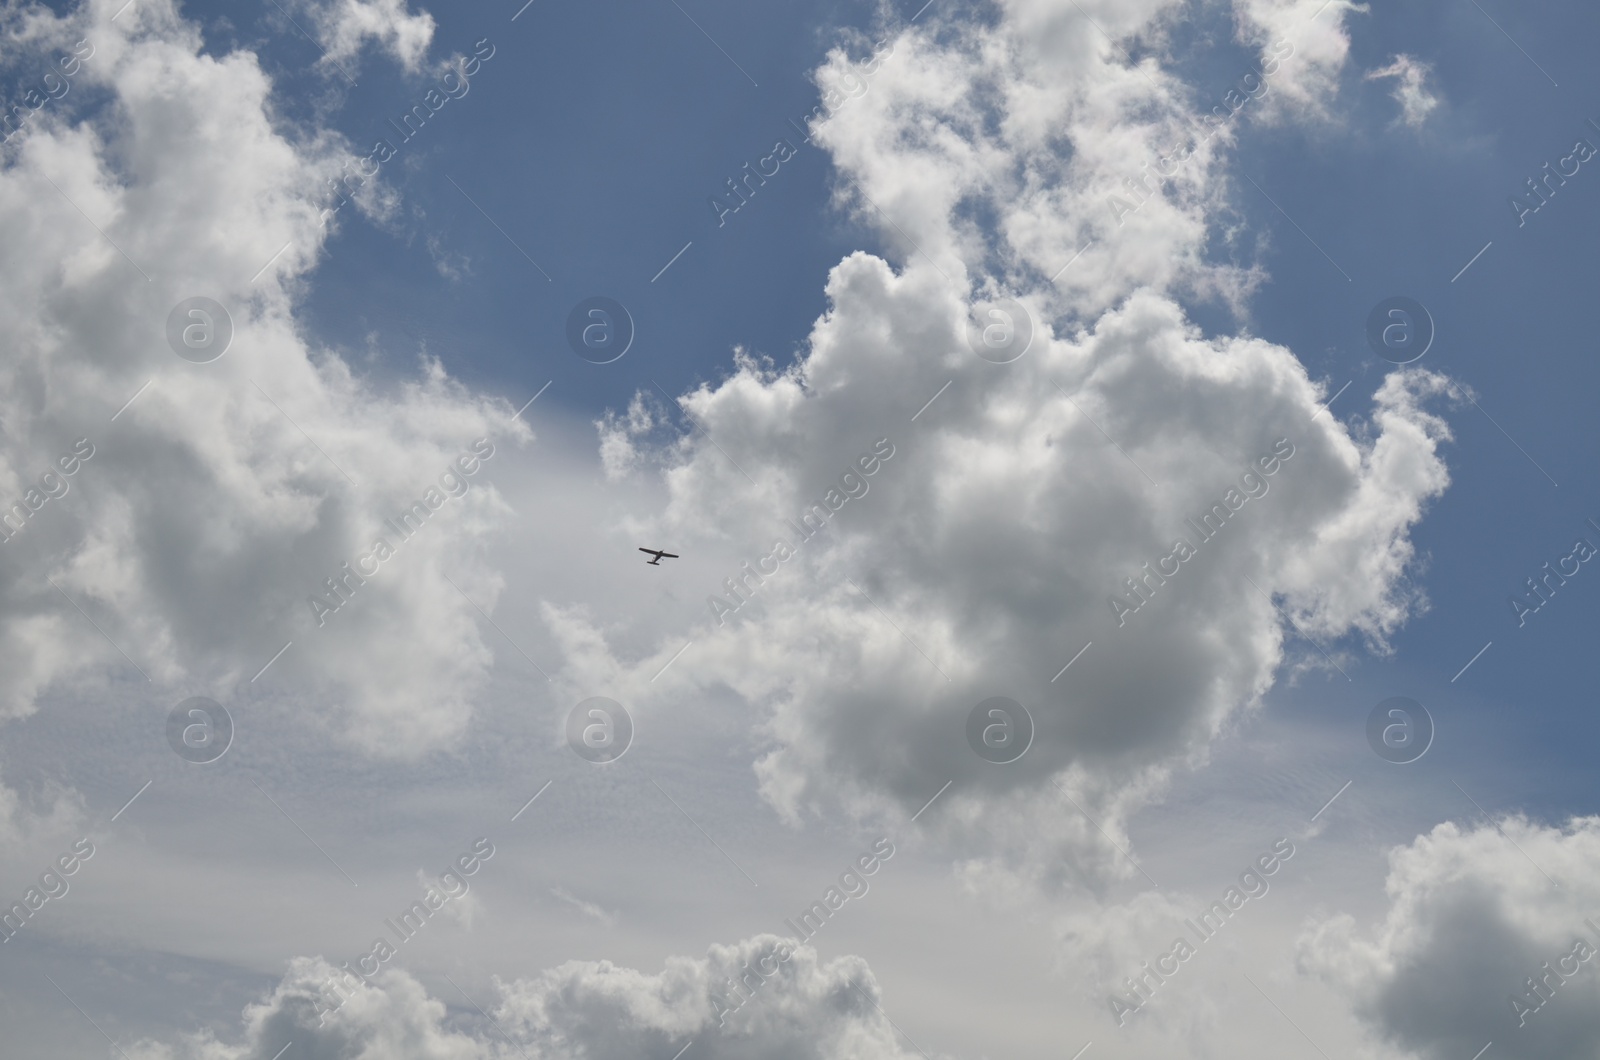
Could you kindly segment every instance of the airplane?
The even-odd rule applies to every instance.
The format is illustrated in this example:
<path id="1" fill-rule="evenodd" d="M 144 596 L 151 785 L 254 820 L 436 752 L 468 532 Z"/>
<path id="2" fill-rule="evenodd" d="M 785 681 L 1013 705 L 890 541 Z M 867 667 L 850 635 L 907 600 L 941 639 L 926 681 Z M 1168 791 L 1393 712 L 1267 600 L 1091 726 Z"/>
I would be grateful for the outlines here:
<path id="1" fill-rule="evenodd" d="M 653 555 L 653 559 L 647 561 L 647 565 L 659 565 L 662 558 L 681 558 L 675 554 L 667 553 L 663 551 L 644 548 L 640 548 L 637 550 Z"/>

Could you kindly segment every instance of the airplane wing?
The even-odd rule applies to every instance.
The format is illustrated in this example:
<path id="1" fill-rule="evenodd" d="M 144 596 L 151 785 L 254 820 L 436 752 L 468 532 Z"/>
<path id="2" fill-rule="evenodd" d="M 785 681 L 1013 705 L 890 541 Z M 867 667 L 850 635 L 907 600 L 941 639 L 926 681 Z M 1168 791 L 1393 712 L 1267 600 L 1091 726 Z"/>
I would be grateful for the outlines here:
<path id="1" fill-rule="evenodd" d="M 662 552 L 657 554 L 663 558 L 680 558 L 678 555 L 669 553 Z"/>
<path id="2" fill-rule="evenodd" d="M 640 547 L 638 550 L 645 553 L 659 556 L 663 554 L 656 551 L 656 550 Z"/>

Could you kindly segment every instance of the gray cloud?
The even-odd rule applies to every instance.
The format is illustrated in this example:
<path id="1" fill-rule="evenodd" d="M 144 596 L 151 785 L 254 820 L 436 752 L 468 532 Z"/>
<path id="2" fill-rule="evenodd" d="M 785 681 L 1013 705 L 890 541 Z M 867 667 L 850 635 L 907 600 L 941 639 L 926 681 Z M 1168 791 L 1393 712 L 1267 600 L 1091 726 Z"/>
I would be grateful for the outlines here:
<path id="1" fill-rule="evenodd" d="M 1475 1055 L 1490 1040 L 1507 1055 L 1573 1058 L 1592 1056 L 1600 1049 L 1600 937 L 1600 825 L 1600 817 L 1574 818 L 1558 828 L 1511 816 L 1494 827 L 1463 828 L 1448 822 L 1389 854 L 1388 915 L 1365 931 L 1348 915 L 1322 919 L 1307 929 L 1298 946 L 1301 967 L 1340 987 L 1374 1035 L 1425 1060 Z M 1587 944 L 1589 958 L 1572 957 L 1579 942 Z"/>

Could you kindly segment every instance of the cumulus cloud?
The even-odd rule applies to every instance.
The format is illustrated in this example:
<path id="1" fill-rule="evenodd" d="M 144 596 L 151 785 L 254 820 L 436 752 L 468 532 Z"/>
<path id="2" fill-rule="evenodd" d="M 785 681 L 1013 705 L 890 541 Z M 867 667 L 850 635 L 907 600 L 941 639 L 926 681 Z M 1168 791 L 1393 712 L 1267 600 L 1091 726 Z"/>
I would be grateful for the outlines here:
<path id="1" fill-rule="evenodd" d="M 1370 81 L 1392 79 L 1391 95 L 1401 108 L 1401 113 L 1397 121 L 1413 128 L 1421 126 L 1440 101 L 1427 87 L 1427 81 L 1432 72 L 1431 65 L 1400 53 L 1388 66 L 1367 72 L 1365 79 Z"/>
<path id="2" fill-rule="evenodd" d="M 1424 1060 L 1473 1055 L 1490 1042 L 1510 1055 L 1586 1058 L 1600 1051 L 1600 831 L 1600 817 L 1575 818 L 1556 828 L 1513 816 L 1492 827 L 1463 828 L 1450 822 L 1390 853 L 1386 890 L 1390 904 L 1383 920 L 1365 931 L 1347 914 L 1316 921 L 1299 942 L 1301 967 L 1340 987 L 1375 1036 Z"/>
<path id="3" fill-rule="evenodd" d="M 1257 53 L 1255 63 L 1222 88 L 1187 85 L 1171 71 L 1167 27 L 1189 13 L 1175 0 L 1008 0 L 991 20 L 931 11 L 925 24 L 898 32 L 868 58 L 837 49 L 815 75 L 826 109 L 812 125 L 812 138 L 829 152 L 840 172 L 837 197 L 904 255 L 924 258 L 953 280 L 981 291 L 1033 290 L 1047 307 L 1087 322 L 1143 285 L 1240 306 L 1263 278 L 1260 270 L 1209 250 L 1230 246 L 1228 153 L 1240 114 L 1269 121 L 1328 117 L 1350 46 L 1345 18 L 1366 8 L 1344 0 L 1236 0 L 1233 6 L 1238 39 Z"/>
<path id="4" fill-rule="evenodd" d="M 0 717 L 26 716 L 46 689 L 141 672 L 160 688 L 225 690 L 242 686 L 290 640 L 294 645 L 273 667 L 328 694 L 330 728 L 374 752 L 408 757 L 449 742 L 461 731 L 491 656 L 477 634 L 475 612 L 448 579 L 489 609 L 501 583 L 481 558 L 479 541 L 509 514 L 492 489 L 451 468 L 477 438 L 502 447 L 530 438 L 504 402 L 472 395 L 430 360 L 399 378 L 370 378 L 304 336 L 295 316 L 305 274 L 315 265 L 330 231 L 319 223 L 325 184 L 349 156 L 348 144 L 327 133 L 283 128 L 271 104 L 272 86 L 252 53 L 202 54 L 200 34 L 167 2 L 148 0 L 114 23 L 109 1 L 65 17 L 34 13 L 31 41 L 43 53 L 85 37 L 95 48 L 77 76 L 103 94 L 75 93 L 36 117 L 33 130 L 7 147 L 0 168 L 0 222 L 11 235 L 0 249 L 0 324 L 10 337 L 0 391 L 0 497 L 13 518 L 0 585 Z M 228 353 L 208 364 L 189 363 L 167 348 L 167 316 L 182 299 L 207 296 L 226 306 L 235 332 Z M 427 524 L 409 540 L 383 524 L 421 500 Z M 93 454 L 64 479 L 58 463 L 80 441 Z M 374 568 L 373 545 L 385 537 L 395 554 Z M 312 595 L 340 607 L 319 616 Z M 346 562 L 367 574 L 346 579 Z"/>
<path id="5" fill-rule="evenodd" d="M 580 1060 L 591 1057 L 670 1055 L 692 1041 L 697 1055 L 713 1060 L 906 1060 L 918 1054 L 903 1047 L 886 1013 L 881 991 L 865 961 L 851 956 L 823 962 L 813 949 L 770 935 L 759 935 L 728 946 L 713 946 L 705 958 L 672 957 L 655 975 L 605 962 L 572 961 L 528 979 L 494 982 L 500 998 L 491 1013 L 494 1021 L 466 1032 L 446 1027 L 446 1007 L 405 970 L 382 970 L 371 981 L 349 984 L 343 1004 L 329 1007 L 327 985 L 340 971 L 320 958 L 298 958 L 269 997 L 245 1009 L 242 1042 L 230 1045 L 204 1033 L 177 1044 L 143 1041 L 129 1054 L 136 1060 L 266 1060 L 291 1039 L 306 1060 L 499 1060 L 518 1055 L 538 1060 Z"/>
<path id="6" fill-rule="evenodd" d="M 1439 451 L 1450 430 L 1433 410 L 1450 384 L 1428 371 L 1395 372 L 1377 391 L 1372 419 L 1356 435 L 1316 410 L 1325 393 L 1289 350 L 1254 338 L 1202 336 L 1175 298 L 1179 291 L 1244 285 L 1247 271 L 1203 257 L 1204 235 L 1225 203 L 1223 136 L 1196 145 L 1172 192 L 1150 196 L 1120 234 L 1104 204 L 1121 175 L 1184 135 L 1179 88 L 1149 55 L 1135 68 L 1068 3 L 1009 4 L 997 24 L 901 32 L 865 90 L 812 128 L 838 166 L 841 187 L 899 248 L 900 267 L 860 252 L 830 273 L 829 304 L 796 364 L 785 370 L 741 351 L 729 377 L 680 398 L 695 431 L 659 438 L 664 413 L 642 398 L 600 425 L 608 471 L 658 475 L 669 499 L 633 525 L 673 541 L 737 543 L 751 563 L 709 590 L 707 625 L 665 686 L 703 674 L 765 708 L 767 749 L 756 765 L 764 796 L 791 822 L 833 802 L 902 819 L 950 780 L 939 818 L 955 848 L 1060 884 L 1074 855 L 1097 884 L 1132 871 L 1070 799 L 1086 800 L 1120 847 L 1125 818 L 1159 794 L 1173 766 L 1199 762 L 1222 727 L 1257 706 L 1286 655 L 1326 669 L 1321 646 L 1284 643 L 1295 626 L 1320 642 L 1351 634 L 1375 651 L 1424 601 L 1404 578 L 1413 554 L 1407 531 L 1449 480 Z M 992 695 L 1014 696 L 1034 711 L 1037 732 L 1025 763 L 1001 771 L 973 755 L 962 734 L 967 711 Z M 1005 293 L 1019 298 L 1033 338 L 1024 357 L 1002 366 L 979 360 L 967 343 Z M 571 609 L 550 609 L 559 634 L 586 653 L 573 670 L 609 680 L 629 669 L 607 655 L 606 635 Z M 1113 38 L 1128 38 L 1168 10 L 1149 3 L 1101 5 L 1091 13 Z M 1332 3 L 1312 36 L 1311 66 L 1333 75 L 1344 53 L 1325 40 L 1351 5 Z M 1242 15 L 1277 34 L 1313 17 L 1315 7 L 1255 2 Z M 1050 278 L 1089 239 L 1106 244 L 1070 281 Z M 1235 497 L 1240 512 L 1215 538 L 1198 520 Z M 827 531 L 807 537 L 794 522 L 817 502 Z M 846 86 L 849 60 L 838 53 L 818 79 Z M 873 474 L 842 475 L 880 445 Z M 1091 643 L 1067 680 L 1058 668 Z"/>
<path id="7" fill-rule="evenodd" d="M 1039 854 L 1038 867 L 1057 862 L 1057 844 L 1086 845 L 1114 857 L 1044 771 L 1118 821 L 1157 792 L 1169 766 L 1196 759 L 1228 720 L 1257 703 L 1283 658 L 1285 625 L 1270 596 L 1318 638 L 1357 632 L 1378 648 L 1417 602 L 1400 577 L 1412 552 L 1405 532 L 1449 479 L 1437 452 L 1449 430 L 1423 406 L 1447 384 L 1428 372 L 1397 372 L 1378 390 L 1371 439 L 1356 440 L 1332 417 L 1313 417 L 1324 394 L 1289 351 L 1256 339 L 1203 337 L 1169 298 L 1142 291 L 1077 335 L 1038 334 L 1025 358 L 1003 367 L 980 362 L 964 344 L 967 301 L 928 266 L 897 272 L 880 259 L 857 253 L 833 271 L 829 307 L 800 363 L 782 373 L 747 358 L 727 381 L 685 395 L 683 405 L 720 450 L 694 436 L 661 451 L 668 499 L 653 528 L 673 541 L 738 541 L 756 572 L 728 571 L 749 602 L 714 584 L 693 667 L 675 667 L 661 682 L 687 680 L 697 667 L 767 709 L 769 749 L 757 765 L 765 796 L 794 821 L 830 795 L 903 814 L 953 779 L 943 818 L 971 844 Z M 1025 768 L 998 770 L 973 755 L 962 734 L 967 712 L 980 700 L 1003 693 L 1033 709 L 1038 726 Z M 882 438 L 893 453 L 872 474 L 841 477 Z M 819 501 L 829 529 L 807 540 L 791 524 Z M 1234 502 L 1241 508 L 1219 534 L 1202 535 L 1201 517 Z M 1051 676 L 1088 642 L 1094 647 L 1059 684 Z M 948 381 L 952 385 L 913 424 L 910 417 Z M 1180 539 L 1196 550 L 1192 559 L 1173 559 Z M 867 490 L 828 514 L 845 490 Z"/>
<path id="8" fill-rule="evenodd" d="M 1106 40 L 1135 34 L 1174 8 L 1167 0 L 1132 3 L 1016 3 L 993 25 L 965 20 L 899 33 L 878 61 L 865 92 L 856 91 L 861 65 L 839 50 L 816 75 L 820 90 L 843 98 L 830 118 L 814 123 L 813 136 L 840 168 L 839 197 L 903 253 L 924 258 L 954 282 L 1011 289 L 1033 288 L 1067 311 L 1094 315 L 1143 284 L 1239 294 L 1250 279 L 1232 267 L 1202 260 L 1208 210 L 1219 204 L 1218 151 L 1228 134 L 1205 138 L 1181 85 L 1152 57 L 1130 67 L 1121 46 Z M 1193 142 L 1193 151 L 1180 163 L 1162 168 L 1160 160 Z M 1131 215 L 1118 209 L 1117 198 L 1140 206 Z"/>

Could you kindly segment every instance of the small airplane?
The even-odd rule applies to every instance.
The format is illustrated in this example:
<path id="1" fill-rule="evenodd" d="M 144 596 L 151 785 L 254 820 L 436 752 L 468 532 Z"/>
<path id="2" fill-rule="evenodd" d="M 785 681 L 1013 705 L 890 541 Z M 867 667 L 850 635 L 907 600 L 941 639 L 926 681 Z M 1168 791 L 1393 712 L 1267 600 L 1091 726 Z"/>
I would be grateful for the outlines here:
<path id="1" fill-rule="evenodd" d="M 638 550 L 652 555 L 654 558 L 648 561 L 646 565 L 659 565 L 662 558 L 681 558 L 675 554 L 667 553 L 663 551 L 645 548 L 639 548 Z"/>

